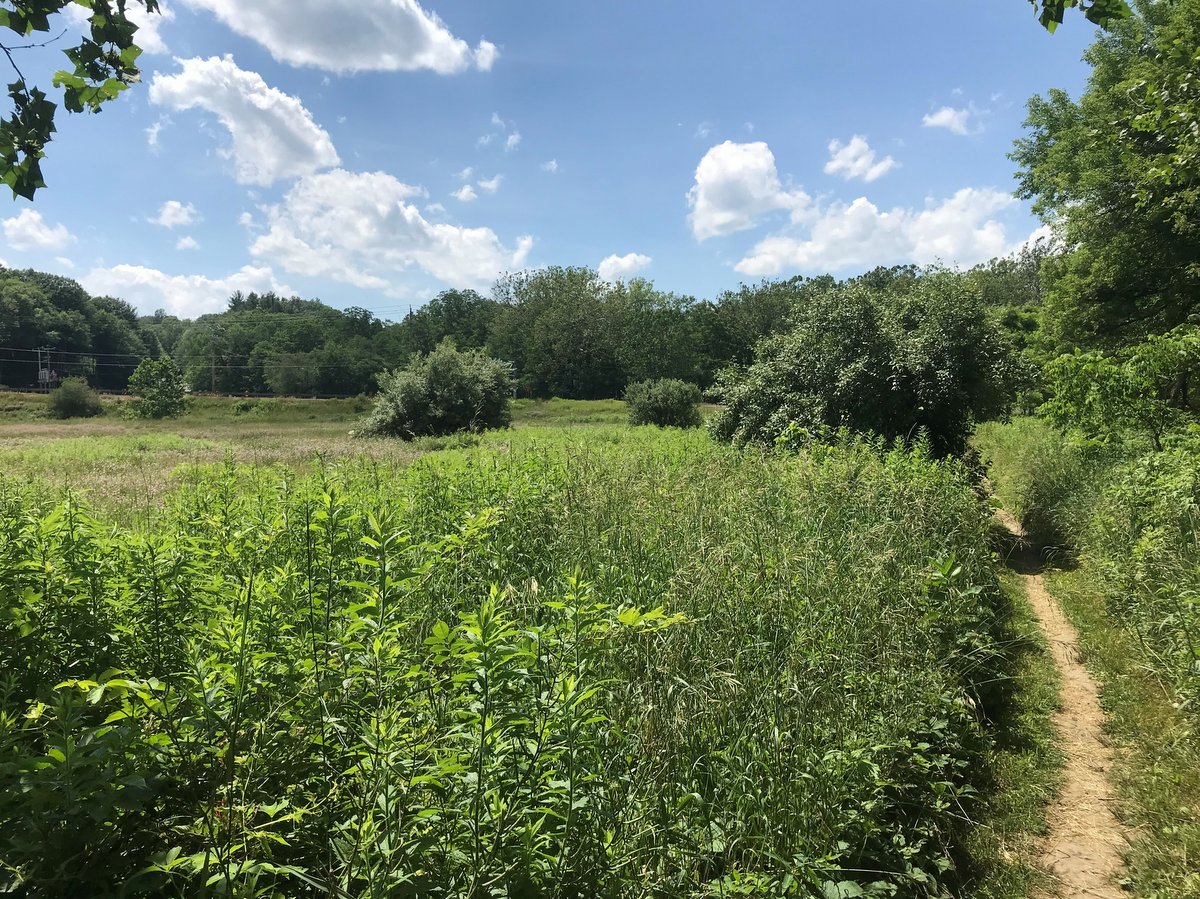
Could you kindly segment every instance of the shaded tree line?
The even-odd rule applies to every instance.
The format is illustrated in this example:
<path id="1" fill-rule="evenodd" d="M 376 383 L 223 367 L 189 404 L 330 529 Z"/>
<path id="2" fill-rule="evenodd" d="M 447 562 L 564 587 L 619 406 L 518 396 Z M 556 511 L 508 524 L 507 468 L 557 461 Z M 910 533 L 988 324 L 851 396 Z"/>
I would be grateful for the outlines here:
<path id="1" fill-rule="evenodd" d="M 21 388 L 39 385 L 39 358 L 61 379 L 84 376 L 93 387 L 122 391 L 141 358 L 160 355 L 164 350 L 155 331 L 145 328 L 131 304 L 112 297 L 91 297 L 78 283 L 70 279 L 37 271 L 0 268 L 0 385 Z M 47 354 L 39 356 L 39 348 L 50 348 Z"/>

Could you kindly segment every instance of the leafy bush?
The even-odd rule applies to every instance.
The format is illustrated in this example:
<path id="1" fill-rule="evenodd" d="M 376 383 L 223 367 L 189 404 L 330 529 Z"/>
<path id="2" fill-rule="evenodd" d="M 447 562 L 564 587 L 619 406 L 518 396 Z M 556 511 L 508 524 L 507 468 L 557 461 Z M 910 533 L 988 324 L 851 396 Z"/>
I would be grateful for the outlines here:
<path id="1" fill-rule="evenodd" d="M 69 378 L 62 381 L 61 385 L 48 396 L 48 410 L 53 417 L 63 419 L 81 417 L 94 417 L 103 414 L 103 405 L 99 395 L 88 386 L 85 378 Z"/>
<path id="2" fill-rule="evenodd" d="M 630 425 L 656 425 L 662 427 L 692 428 L 700 426 L 702 420 L 699 409 L 702 394 L 696 385 L 673 379 L 659 379 L 639 382 L 629 386 L 626 390 L 624 399 L 627 404 Z"/>
<path id="3" fill-rule="evenodd" d="M 486 429 L 507 427 L 511 422 L 511 367 L 506 363 L 489 357 L 477 350 L 461 352 L 446 340 L 431 353 L 414 358 L 404 369 L 384 373 L 379 377 L 380 389 L 373 412 L 358 433 L 364 436 L 398 437 L 407 440 L 425 436 L 444 436 L 463 431 L 478 432 Z"/>
<path id="4" fill-rule="evenodd" d="M 172 359 L 164 356 L 159 358 L 143 359 L 129 379 L 129 391 L 136 399 L 130 405 L 132 414 L 136 417 L 154 419 L 177 417 L 186 411 L 187 404 L 183 374 Z"/>
<path id="5" fill-rule="evenodd" d="M 1020 371 L 1015 353 L 989 318 L 970 282 L 952 273 L 935 270 L 917 277 L 880 280 L 861 279 L 815 291 L 796 312 L 794 329 L 761 342 L 754 363 L 744 371 L 726 370 L 716 389 L 725 407 L 711 421 L 713 435 L 737 443 L 772 443 L 792 424 L 820 434 L 844 427 L 892 438 L 912 438 L 923 429 L 937 453 L 961 452 L 974 423 L 1005 414 L 1011 404 Z"/>
<path id="6" fill-rule="evenodd" d="M 1148 438 L 1156 450 L 1162 450 L 1164 435 L 1182 427 L 1188 420 L 1189 404 L 1188 386 L 1194 371 L 1200 367 L 1200 326 L 1185 325 L 1125 349 L 1115 356 L 1093 351 L 1060 356 L 1046 365 L 1046 382 L 1052 397 L 1041 407 L 1041 412 L 1063 428 L 1078 428 L 1090 437 L 1107 441 L 1137 437 Z"/>

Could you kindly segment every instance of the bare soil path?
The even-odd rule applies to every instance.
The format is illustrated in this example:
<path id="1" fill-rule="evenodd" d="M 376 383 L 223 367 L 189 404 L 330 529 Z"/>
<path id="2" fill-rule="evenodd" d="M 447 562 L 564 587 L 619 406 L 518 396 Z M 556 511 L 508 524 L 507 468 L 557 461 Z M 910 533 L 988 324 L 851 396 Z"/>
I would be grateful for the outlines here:
<path id="1" fill-rule="evenodd" d="M 1127 832 L 1113 814 L 1115 795 L 1109 775 L 1114 763 L 1113 751 L 1103 740 L 1104 714 L 1099 704 L 1097 686 L 1079 658 L 1077 633 L 1043 583 L 1039 553 L 1027 541 L 1018 521 L 1001 509 L 996 516 L 1016 540 L 1007 563 L 1022 576 L 1031 606 L 1044 632 L 1061 675 L 1060 709 L 1053 717 L 1065 758 L 1062 789 L 1047 811 L 1048 832 L 1040 847 L 1039 866 L 1053 878 L 1056 896 L 1065 899 L 1120 899 L 1125 895 L 1117 884 L 1124 869 L 1123 854 L 1128 844 Z"/>

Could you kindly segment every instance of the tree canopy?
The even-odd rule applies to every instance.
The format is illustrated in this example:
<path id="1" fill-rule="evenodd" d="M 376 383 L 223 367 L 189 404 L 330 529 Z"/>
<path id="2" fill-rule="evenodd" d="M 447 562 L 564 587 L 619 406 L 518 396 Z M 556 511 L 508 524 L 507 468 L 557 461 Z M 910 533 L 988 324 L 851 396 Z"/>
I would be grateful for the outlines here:
<path id="1" fill-rule="evenodd" d="M 124 301 L 110 297 L 91 297 L 78 283 L 70 279 L 42 272 L 0 268 L 0 383 L 12 387 L 26 387 L 37 384 L 39 358 L 61 377 L 87 377 L 93 386 L 122 390 L 140 359 L 160 353 L 162 349 L 154 334 L 143 328 L 134 309 Z M 42 346 L 51 350 L 47 358 L 38 355 Z"/>
<path id="2" fill-rule="evenodd" d="M 1084 58 L 1094 67 L 1086 90 L 1078 102 L 1059 89 L 1029 101 L 1028 135 L 1017 142 L 1012 158 L 1020 165 L 1018 195 L 1034 201 L 1034 210 L 1059 231 L 1068 252 L 1047 262 L 1046 324 L 1054 339 L 1065 346 L 1129 343 L 1184 323 L 1200 304 L 1200 171 L 1199 89 L 1195 73 L 1200 65 L 1200 0 L 1138 1 L 1136 16 L 1120 22 L 1093 44 Z"/>
<path id="3" fill-rule="evenodd" d="M 55 129 L 54 119 L 57 108 L 44 91 L 27 81 L 14 55 L 21 50 L 47 45 L 57 38 L 39 41 L 34 37 L 52 31 L 51 17 L 74 4 L 90 9 L 89 29 L 78 44 L 63 50 L 71 66 L 53 73 L 53 86 L 62 88 L 64 105 L 71 112 L 100 112 L 104 104 L 114 99 L 141 77 L 136 61 L 142 52 L 135 42 L 136 25 L 127 17 L 128 7 L 141 5 L 148 13 L 158 13 L 159 0 L 8 0 L 0 10 L 0 26 L 15 35 L 18 40 L 0 40 L 0 46 L 15 72 L 15 80 L 7 87 L 13 110 L 0 123 L 0 175 L 16 196 L 32 199 L 37 190 L 46 186 L 40 164 Z"/>

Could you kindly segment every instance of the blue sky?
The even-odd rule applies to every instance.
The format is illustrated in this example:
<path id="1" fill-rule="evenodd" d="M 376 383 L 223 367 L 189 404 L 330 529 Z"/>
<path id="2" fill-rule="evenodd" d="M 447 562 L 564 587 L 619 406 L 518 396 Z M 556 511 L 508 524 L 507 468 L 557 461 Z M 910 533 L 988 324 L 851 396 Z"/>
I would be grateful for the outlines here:
<path id="1" fill-rule="evenodd" d="M 142 31 L 144 80 L 98 116 L 62 115 L 44 168 L 50 188 L 0 211 L 0 260 L 77 277 L 91 292 L 123 297 L 145 312 L 161 307 L 184 317 L 221 309 L 232 290 L 278 290 L 396 318 L 448 286 L 486 289 L 501 271 L 556 264 L 597 266 L 608 279 L 643 276 L 663 289 L 708 299 L 742 281 L 795 274 L 852 274 L 880 263 L 973 264 L 1019 247 L 1039 225 L 1012 196 L 1014 166 L 1005 156 L 1019 135 L 1027 97 L 1056 86 L 1078 94 L 1088 73 L 1080 58 L 1094 31 L 1079 15 L 1048 36 L 1024 0 L 930 0 L 922 3 L 694 2 L 440 2 L 421 0 L 164 0 L 166 14 Z M 22 68 L 47 73 L 58 67 L 57 51 L 31 51 Z"/>

